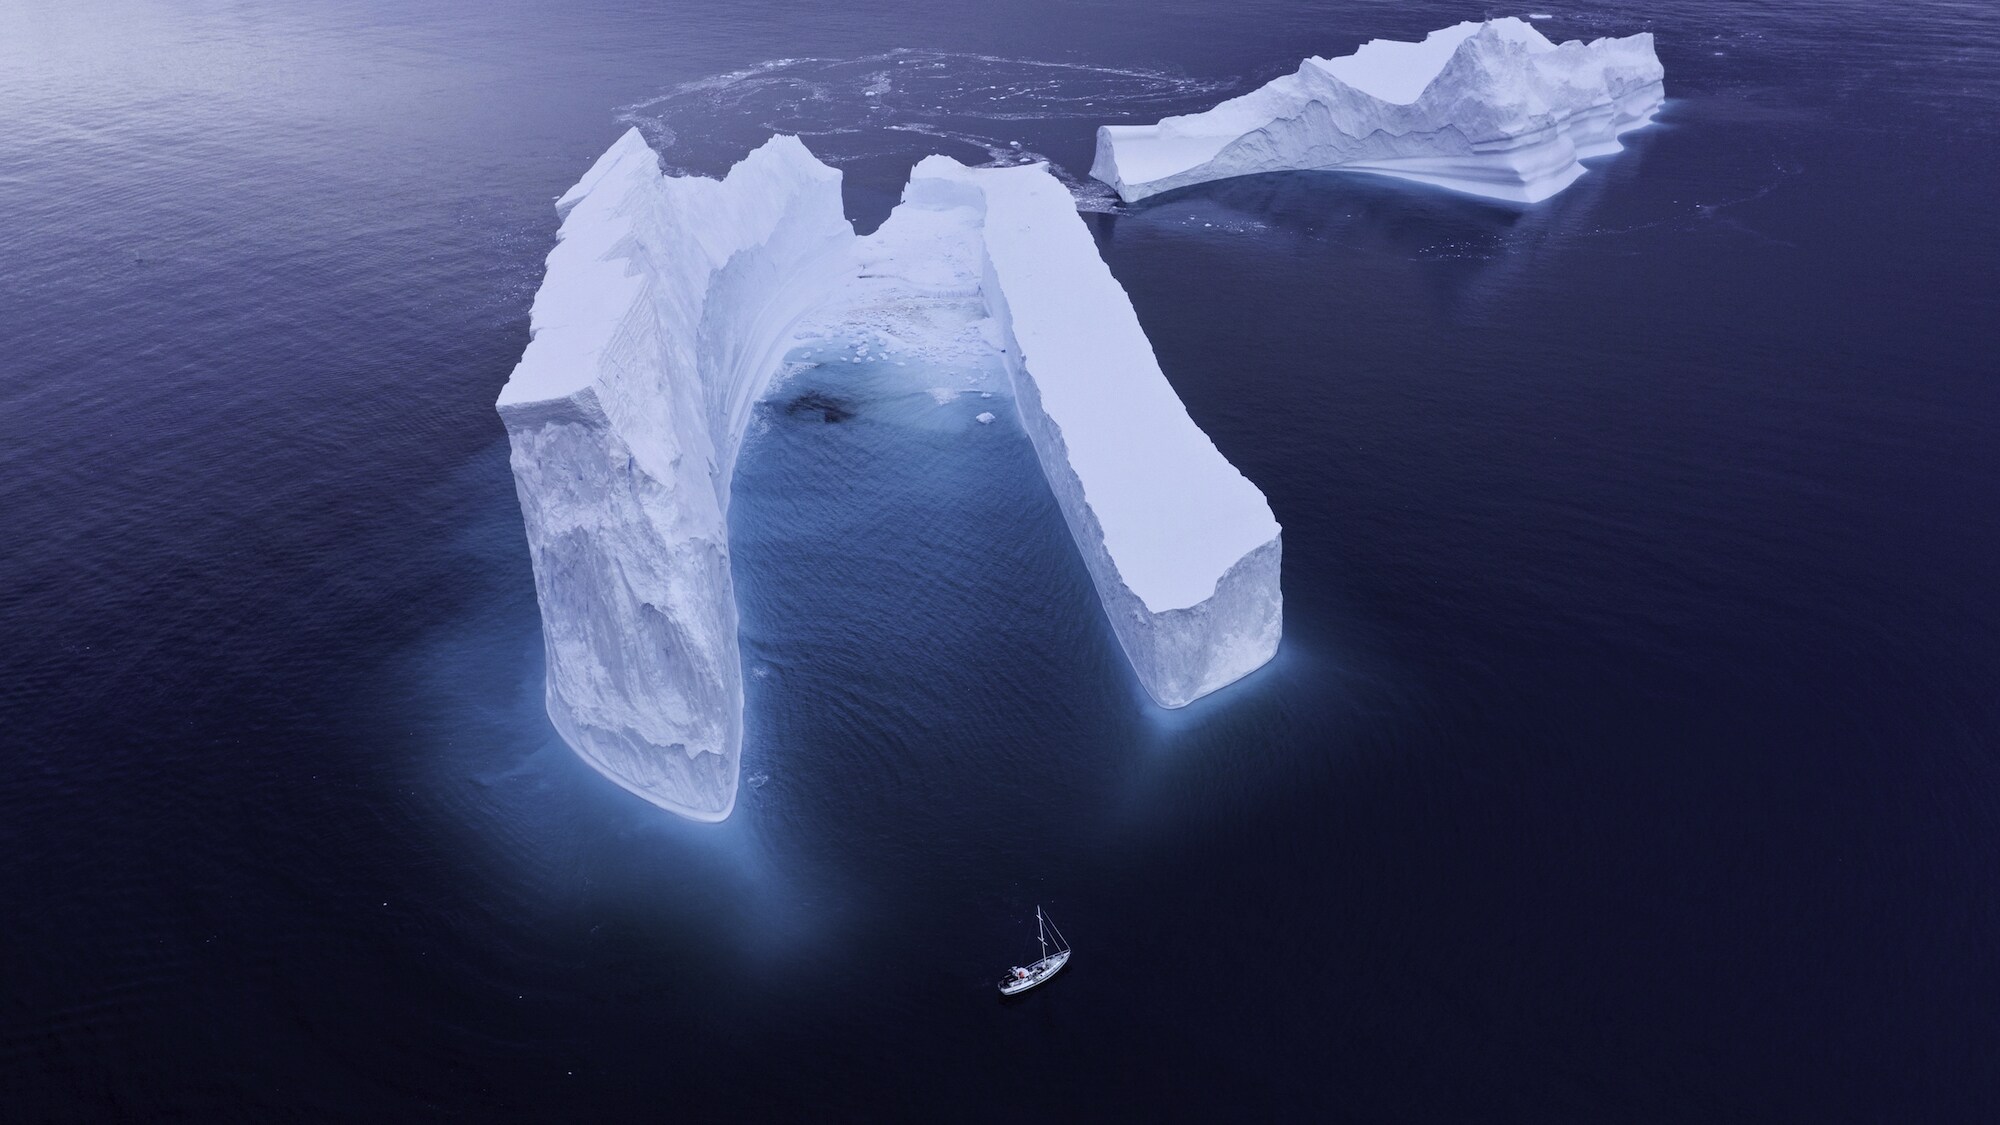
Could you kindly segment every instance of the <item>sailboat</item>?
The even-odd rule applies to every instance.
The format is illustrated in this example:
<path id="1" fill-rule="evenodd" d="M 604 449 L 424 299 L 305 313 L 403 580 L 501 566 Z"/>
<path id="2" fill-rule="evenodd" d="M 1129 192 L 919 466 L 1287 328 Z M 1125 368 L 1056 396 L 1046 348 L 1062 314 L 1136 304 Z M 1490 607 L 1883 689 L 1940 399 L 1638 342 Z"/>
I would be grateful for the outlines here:
<path id="1" fill-rule="evenodd" d="M 1046 917 L 1038 906 L 1036 912 L 1038 927 L 1038 938 L 1042 953 L 1041 959 L 1026 967 L 1013 967 L 998 985 L 1001 994 L 1007 996 L 1015 995 L 1042 983 L 1052 977 L 1065 966 L 1071 955 L 1070 948 L 1058 929 Z M 1050 938 L 1053 932 L 1055 951 L 1050 953 Z"/>

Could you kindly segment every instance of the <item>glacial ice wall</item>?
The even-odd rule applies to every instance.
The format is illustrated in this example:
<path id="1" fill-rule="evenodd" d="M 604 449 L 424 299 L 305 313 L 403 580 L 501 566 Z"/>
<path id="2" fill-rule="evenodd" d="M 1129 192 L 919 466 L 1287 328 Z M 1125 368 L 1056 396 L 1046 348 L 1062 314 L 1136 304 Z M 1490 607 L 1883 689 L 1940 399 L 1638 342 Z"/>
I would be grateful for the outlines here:
<path id="1" fill-rule="evenodd" d="M 586 761 L 629 790 L 691 819 L 722 820 L 733 808 L 742 738 L 742 674 L 727 530 L 730 476 L 753 411 L 794 343 L 862 315 L 880 324 L 936 324 L 943 305 L 975 304 L 955 344 L 1001 351 L 1023 423 L 1119 638 L 1150 695 L 1177 707 L 1239 678 L 1272 658 L 1280 636 L 1279 529 L 1264 499 L 1193 423 L 1162 373 L 1126 296 L 1103 263 L 1067 192 L 1042 165 L 974 170 L 937 156 L 919 164 L 899 206 L 876 234 L 858 239 L 841 211 L 840 177 L 791 137 L 775 137 L 719 180 L 665 177 L 638 133 L 628 131 L 557 204 L 564 221 L 531 314 L 532 340 L 500 397 L 540 601 L 547 657 L 547 709 L 557 730 Z"/>
<path id="2" fill-rule="evenodd" d="M 956 198 L 971 200 L 983 215 L 982 288 L 1013 379 L 1017 409 L 1117 636 L 1148 693 L 1162 706 L 1180 707 L 1259 668 L 1274 656 L 1281 633 L 1281 531 L 1261 492 L 1226 460 L 1189 416 L 1162 371 L 1128 298 L 1098 254 L 1068 192 L 1041 166 L 969 170 L 941 156 L 920 163 L 905 194 L 906 205 Z"/>
<path id="3" fill-rule="evenodd" d="M 1444 28 L 1415 43 L 1374 40 L 1341 59 L 1307 58 L 1296 72 L 1204 112 L 1164 119 L 1155 125 L 1100 126 L 1092 176 L 1112 186 L 1128 202 L 1201 182 L 1256 173 L 1291 170 L 1346 170 L 1393 176 L 1511 202 L 1532 203 L 1559 193 L 1586 171 L 1579 160 L 1620 150 L 1619 136 L 1650 121 L 1663 102 L 1663 73 L 1649 33 L 1556 45 L 1522 19 L 1510 17 Z"/>
<path id="4" fill-rule="evenodd" d="M 615 144 L 556 205 L 564 218 L 530 317 L 532 339 L 499 399 L 533 564 L 546 646 L 548 711 L 555 728 L 585 760 L 631 791 L 692 819 L 721 820 L 733 807 L 742 734 L 742 679 L 726 524 L 728 484 L 750 410 L 778 365 L 784 329 L 838 276 L 854 233 L 842 214 L 838 174 L 817 162 L 795 138 L 777 137 L 737 165 L 725 180 L 662 177 L 649 146 L 632 130 Z"/>

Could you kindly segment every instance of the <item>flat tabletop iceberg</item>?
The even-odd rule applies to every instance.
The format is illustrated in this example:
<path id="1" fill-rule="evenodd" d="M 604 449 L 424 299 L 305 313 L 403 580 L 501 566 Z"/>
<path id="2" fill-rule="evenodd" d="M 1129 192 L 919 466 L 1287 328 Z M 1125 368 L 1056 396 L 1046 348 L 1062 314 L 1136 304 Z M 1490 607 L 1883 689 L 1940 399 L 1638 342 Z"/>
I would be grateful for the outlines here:
<path id="1" fill-rule="evenodd" d="M 1305 59 L 1298 71 L 1201 113 L 1167 118 L 1154 125 L 1100 126 L 1093 174 L 1129 202 L 1205 181 L 1266 172 L 1294 170 L 1347 170 L 1393 176 L 1510 202 L 1533 203 L 1562 191 L 1586 171 L 1579 160 L 1620 150 L 1619 135 L 1650 122 L 1663 100 L 1663 73 L 1649 33 L 1556 45 L 1526 21 L 1512 17 L 1463 23 L 1434 32 L 1418 43 L 1372 40 L 1347 57 Z"/>
<path id="2" fill-rule="evenodd" d="M 547 654 L 547 707 L 555 728 L 586 761 L 627 789 L 688 818 L 720 821 L 734 808 L 742 736 L 743 681 L 727 528 L 730 478 L 754 409 L 799 341 L 846 323 L 926 325 L 936 334 L 942 305 L 962 308 L 961 324 L 930 342 L 936 350 L 979 348 L 1007 371 L 1017 410 L 1114 629 L 1146 690 L 1164 706 L 1180 706 L 1238 679 L 1271 659 L 1280 638 L 1280 529 L 1261 493 L 1213 447 L 1168 385 L 1126 296 L 1103 262 L 1068 193 L 1042 165 L 974 169 L 934 156 L 916 167 L 900 204 L 876 234 L 858 238 L 841 211 L 840 174 L 816 160 L 795 137 L 774 137 L 719 180 L 665 176 L 636 130 L 621 137 L 556 205 L 564 219 L 531 315 L 531 342 L 499 398 L 536 579 Z"/>

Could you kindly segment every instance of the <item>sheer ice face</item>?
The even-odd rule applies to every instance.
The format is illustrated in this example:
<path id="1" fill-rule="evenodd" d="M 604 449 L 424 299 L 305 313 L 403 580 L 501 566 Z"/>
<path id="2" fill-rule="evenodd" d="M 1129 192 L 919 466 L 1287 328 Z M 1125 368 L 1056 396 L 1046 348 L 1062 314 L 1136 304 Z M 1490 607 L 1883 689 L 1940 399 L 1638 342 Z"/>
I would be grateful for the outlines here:
<path id="1" fill-rule="evenodd" d="M 534 567 L 547 653 L 547 709 L 557 730 L 586 761 L 624 787 L 685 817 L 720 821 L 735 804 L 744 696 L 726 521 L 733 464 L 754 411 L 793 345 L 844 324 L 919 339 L 941 356 L 996 355 L 1013 381 L 1016 405 L 1116 633 L 1150 695 L 1177 707 L 1248 674 L 1273 656 L 1280 636 L 1279 529 L 1261 493 L 1226 461 L 1190 418 L 1164 377 L 1125 294 L 1099 257 L 1067 191 L 1041 166 L 973 170 L 938 156 L 917 165 L 900 205 L 875 235 L 858 239 L 841 211 L 840 178 L 793 137 L 775 137 L 720 179 L 665 177 L 637 131 L 625 134 L 556 205 L 564 219 L 531 315 L 531 342 L 499 398 Z M 938 336 L 939 304 L 966 306 L 963 332 Z"/>
<path id="2" fill-rule="evenodd" d="M 815 302 L 845 267 L 854 236 L 841 210 L 838 174 L 818 163 L 795 138 L 778 138 L 750 155 L 723 180 L 663 178 L 655 156 L 636 132 L 627 132 L 556 205 L 564 219 L 531 313 L 531 341 L 499 398 L 536 578 L 546 647 L 548 712 L 556 729 L 591 765 L 635 793 L 692 819 L 721 820 L 734 807 L 742 729 L 742 680 L 726 527 L 729 475 L 753 405 L 780 358 L 785 325 Z"/>
<path id="3" fill-rule="evenodd" d="M 1336 169 L 1390 175 L 1511 202 L 1533 203 L 1558 193 L 1586 172 L 1579 160 L 1620 150 L 1619 135 L 1650 122 L 1663 100 L 1663 72 L 1649 33 L 1556 45 L 1522 19 L 1511 17 L 1444 28 L 1415 43 L 1374 40 L 1341 59 L 1307 58 L 1296 72 L 1204 112 L 1164 119 L 1154 126 L 1100 126 L 1092 176 L 1112 186 L 1127 202 L 1205 181 L 1272 171 Z"/>

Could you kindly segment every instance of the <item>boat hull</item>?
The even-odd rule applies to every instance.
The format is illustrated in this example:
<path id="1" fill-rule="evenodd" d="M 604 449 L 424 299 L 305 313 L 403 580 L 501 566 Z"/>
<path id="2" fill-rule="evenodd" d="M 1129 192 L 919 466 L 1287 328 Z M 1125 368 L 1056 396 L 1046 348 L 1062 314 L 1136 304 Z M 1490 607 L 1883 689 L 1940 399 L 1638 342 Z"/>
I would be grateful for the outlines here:
<path id="1" fill-rule="evenodd" d="M 1018 995 L 1050 979 L 1066 965 L 1070 957 L 1070 951 L 1063 951 L 1042 959 L 1027 967 L 1028 978 L 1003 980 L 998 987 L 1003 996 Z"/>

